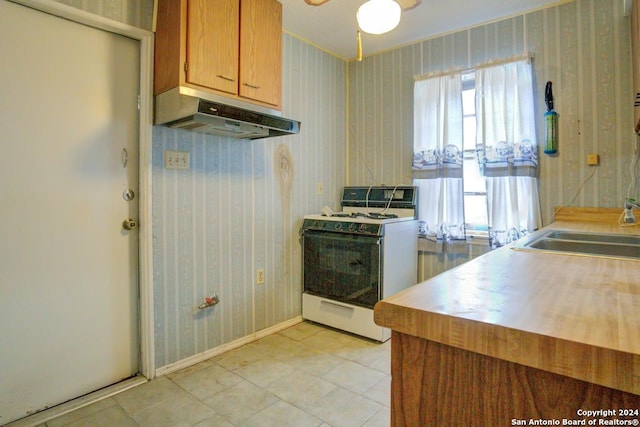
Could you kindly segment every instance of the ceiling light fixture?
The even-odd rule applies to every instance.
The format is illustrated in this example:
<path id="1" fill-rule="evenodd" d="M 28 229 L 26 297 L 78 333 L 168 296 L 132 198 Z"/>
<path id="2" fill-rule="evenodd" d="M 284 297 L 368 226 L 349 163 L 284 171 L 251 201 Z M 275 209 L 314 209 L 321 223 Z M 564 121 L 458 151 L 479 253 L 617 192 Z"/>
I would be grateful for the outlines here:
<path id="1" fill-rule="evenodd" d="M 401 13 L 401 7 L 395 0 L 369 0 L 361 5 L 357 13 L 357 21 L 361 30 L 367 33 L 374 34 L 382 34 L 393 30 L 399 24 Z"/>

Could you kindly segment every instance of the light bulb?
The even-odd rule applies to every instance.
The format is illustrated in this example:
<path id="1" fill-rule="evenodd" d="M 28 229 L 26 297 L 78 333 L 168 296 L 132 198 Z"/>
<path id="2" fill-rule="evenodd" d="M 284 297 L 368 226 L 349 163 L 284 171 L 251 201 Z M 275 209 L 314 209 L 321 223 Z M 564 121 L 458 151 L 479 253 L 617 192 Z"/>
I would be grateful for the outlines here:
<path id="1" fill-rule="evenodd" d="M 362 31 L 372 34 L 382 34 L 392 30 L 399 24 L 401 13 L 401 7 L 395 0 L 369 0 L 358 8 L 357 17 L 358 25 Z"/>

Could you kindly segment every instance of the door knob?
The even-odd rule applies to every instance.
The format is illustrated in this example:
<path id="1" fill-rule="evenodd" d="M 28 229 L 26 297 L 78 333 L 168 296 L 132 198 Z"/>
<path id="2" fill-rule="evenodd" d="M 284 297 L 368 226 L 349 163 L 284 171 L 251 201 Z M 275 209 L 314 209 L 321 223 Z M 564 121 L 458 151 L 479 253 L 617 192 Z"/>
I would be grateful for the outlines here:
<path id="1" fill-rule="evenodd" d="M 123 229 L 128 230 L 132 230 L 137 228 L 138 224 L 136 219 L 128 218 L 124 220 L 122 224 Z"/>

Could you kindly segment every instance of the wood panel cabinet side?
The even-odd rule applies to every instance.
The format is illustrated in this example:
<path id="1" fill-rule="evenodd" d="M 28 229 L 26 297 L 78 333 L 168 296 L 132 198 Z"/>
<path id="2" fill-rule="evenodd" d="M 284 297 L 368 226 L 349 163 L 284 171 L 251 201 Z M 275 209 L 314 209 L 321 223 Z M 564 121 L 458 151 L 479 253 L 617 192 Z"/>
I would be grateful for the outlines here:
<path id="1" fill-rule="evenodd" d="M 282 6 L 277 0 L 242 0 L 240 15 L 240 96 L 269 104 L 277 107 L 281 104 L 282 68 Z"/>
<path id="2" fill-rule="evenodd" d="M 180 84 L 181 73 L 182 67 L 180 66 L 181 50 L 182 44 L 180 31 L 181 25 L 180 20 L 183 15 L 181 12 L 185 2 L 180 0 L 158 0 L 157 27 L 155 36 L 154 59 L 154 94 L 156 95 L 164 92 Z"/>
<path id="3" fill-rule="evenodd" d="M 392 331 L 392 365 L 391 426 L 487 426 L 514 425 L 511 420 L 548 419 L 582 419 L 577 410 L 586 408 L 627 409 L 640 409 L 640 396 L 575 379 L 407 335 Z"/>

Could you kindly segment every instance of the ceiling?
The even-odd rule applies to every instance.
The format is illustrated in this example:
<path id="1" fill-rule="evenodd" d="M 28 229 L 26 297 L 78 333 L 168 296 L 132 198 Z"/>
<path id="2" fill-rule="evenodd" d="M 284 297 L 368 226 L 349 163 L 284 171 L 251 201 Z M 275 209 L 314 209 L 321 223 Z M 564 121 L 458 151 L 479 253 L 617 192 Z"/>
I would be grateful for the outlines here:
<path id="1" fill-rule="evenodd" d="M 566 2 L 568 0 L 422 0 L 421 4 L 413 9 L 403 12 L 399 26 L 387 34 L 379 35 L 362 34 L 362 49 L 365 56 L 442 34 L 511 16 L 550 5 Z M 357 9 L 366 0 L 331 0 L 320 6 L 308 6 L 304 0 L 279 0 L 283 6 L 283 29 L 288 32 L 309 42 L 322 49 L 347 60 L 355 58 L 356 54 Z"/>

